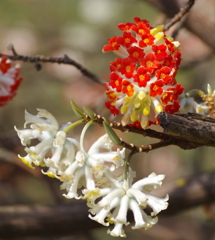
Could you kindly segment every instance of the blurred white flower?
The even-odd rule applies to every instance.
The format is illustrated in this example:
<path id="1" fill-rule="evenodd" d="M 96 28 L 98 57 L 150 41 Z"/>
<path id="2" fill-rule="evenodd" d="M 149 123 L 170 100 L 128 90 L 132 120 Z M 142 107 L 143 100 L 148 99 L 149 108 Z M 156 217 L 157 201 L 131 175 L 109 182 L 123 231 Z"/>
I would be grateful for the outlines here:
<path id="1" fill-rule="evenodd" d="M 187 112 L 203 114 L 208 114 L 210 107 L 206 106 L 207 105 L 203 102 L 199 104 L 195 101 L 193 97 L 186 97 L 184 93 L 179 96 L 179 103 L 180 107 L 179 112 L 185 113 Z"/>

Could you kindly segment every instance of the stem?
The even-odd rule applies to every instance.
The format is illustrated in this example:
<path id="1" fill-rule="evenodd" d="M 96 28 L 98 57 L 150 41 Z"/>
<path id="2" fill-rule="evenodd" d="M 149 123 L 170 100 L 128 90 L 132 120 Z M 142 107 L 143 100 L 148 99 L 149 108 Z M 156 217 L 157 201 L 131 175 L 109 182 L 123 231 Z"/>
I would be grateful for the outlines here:
<path id="1" fill-rule="evenodd" d="M 87 154 L 84 148 L 84 146 L 83 141 L 84 143 L 84 137 L 86 132 L 90 125 L 92 125 L 94 122 L 94 120 L 92 120 L 88 122 L 84 127 L 81 134 L 80 139 L 80 150 L 86 154 Z"/>
<path id="2" fill-rule="evenodd" d="M 128 155 L 125 160 L 125 165 L 124 176 L 124 180 L 127 180 L 128 181 L 127 177 L 128 178 L 129 169 L 129 165 L 131 164 L 129 164 L 131 157 L 136 153 L 132 151 L 128 154 Z"/>
<path id="3" fill-rule="evenodd" d="M 63 131 L 67 133 L 68 132 L 73 128 L 82 123 L 86 120 L 82 119 L 80 120 L 75 122 L 71 124 L 62 130 Z"/>
<path id="4" fill-rule="evenodd" d="M 204 92 L 198 89 L 194 89 L 190 91 L 185 94 L 186 97 L 189 97 L 193 94 L 198 94 L 200 97 L 205 94 Z"/>

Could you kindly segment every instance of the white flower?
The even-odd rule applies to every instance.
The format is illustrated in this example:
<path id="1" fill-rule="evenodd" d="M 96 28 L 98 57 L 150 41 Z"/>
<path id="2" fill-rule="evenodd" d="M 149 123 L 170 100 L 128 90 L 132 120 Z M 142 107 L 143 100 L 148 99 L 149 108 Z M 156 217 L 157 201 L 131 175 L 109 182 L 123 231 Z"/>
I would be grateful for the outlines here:
<path id="1" fill-rule="evenodd" d="M 193 97 L 186 97 L 184 93 L 179 96 L 180 101 L 179 99 L 180 108 L 179 111 L 184 113 L 185 112 L 197 113 L 202 114 L 208 114 L 210 107 L 206 106 L 206 104 L 204 102 L 199 104 L 195 101 Z"/>
<path id="2" fill-rule="evenodd" d="M 22 145 L 26 146 L 30 144 L 32 139 L 38 139 L 39 143 L 35 146 L 26 147 L 25 150 L 28 154 L 24 157 L 18 157 L 28 166 L 33 168 L 32 163 L 38 166 L 46 166 L 51 168 L 47 172 L 48 176 L 56 175 L 59 169 L 59 162 L 66 164 L 72 160 L 70 159 L 74 157 L 79 145 L 76 140 L 70 138 L 66 138 L 66 133 L 60 130 L 59 126 L 57 121 L 52 114 L 47 111 L 43 109 L 37 109 L 39 113 L 35 116 L 25 111 L 25 121 L 24 128 L 26 128 L 27 124 L 31 124 L 30 129 L 26 129 L 20 130 L 15 127 L 18 135 L 21 140 Z M 52 158 L 46 158 L 47 153 L 51 150 L 52 154 Z"/>
<path id="3" fill-rule="evenodd" d="M 132 185 L 129 183 L 131 179 L 119 182 L 112 179 L 114 183 L 115 187 L 92 190 L 93 191 L 85 191 L 85 197 L 89 201 L 88 206 L 91 208 L 90 211 L 94 216 L 89 215 L 90 218 L 108 227 L 110 222 L 115 224 L 115 228 L 111 231 L 107 231 L 113 236 L 117 236 L 126 237 L 122 228 L 123 224 L 128 226 L 127 217 L 128 208 L 133 212 L 135 224 L 131 229 L 136 229 L 144 227 L 146 229 L 150 228 L 157 223 L 158 219 L 156 216 L 160 211 L 166 209 L 168 205 L 167 201 L 168 199 L 168 195 L 164 198 L 159 198 L 145 192 L 142 192 L 142 190 L 149 191 L 156 188 L 160 187 L 165 176 L 152 173 L 148 177 L 138 181 Z M 142 210 L 148 206 L 152 209 L 151 216 L 149 216 Z M 101 199 L 96 203 L 94 202 L 98 199 Z"/>
<path id="4" fill-rule="evenodd" d="M 68 193 L 63 195 L 67 198 L 80 198 L 79 194 L 77 193 L 78 189 L 84 186 L 87 190 L 91 190 L 95 189 L 95 185 L 98 185 L 98 182 L 103 183 L 100 180 L 105 178 L 104 185 L 110 180 L 106 176 L 108 171 L 110 172 L 109 168 L 113 171 L 124 164 L 124 155 L 125 149 L 114 151 L 111 150 L 113 144 L 106 133 L 96 141 L 90 148 L 87 153 L 83 148 L 76 153 L 75 160 L 69 165 L 65 171 L 61 173 L 59 178 L 63 183 L 61 186 L 62 189 L 66 189 Z M 112 164 L 111 167 L 109 167 L 105 164 L 109 162 Z M 107 152 L 101 152 L 100 153 L 101 149 L 105 150 L 106 148 Z"/>

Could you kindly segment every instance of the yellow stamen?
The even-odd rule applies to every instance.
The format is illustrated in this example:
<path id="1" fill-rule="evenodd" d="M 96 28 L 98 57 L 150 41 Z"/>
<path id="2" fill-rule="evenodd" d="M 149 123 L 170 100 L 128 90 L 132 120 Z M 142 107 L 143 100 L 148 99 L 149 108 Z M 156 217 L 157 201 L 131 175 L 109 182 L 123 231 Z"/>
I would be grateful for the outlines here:
<path id="1" fill-rule="evenodd" d="M 142 112 L 144 116 L 149 116 L 150 112 L 150 107 L 148 106 L 146 106 L 143 110 Z"/>
<path id="2" fill-rule="evenodd" d="M 127 96 L 126 97 L 125 96 L 123 100 L 124 104 L 129 104 L 131 100 L 131 98 Z"/>
<path id="3" fill-rule="evenodd" d="M 142 128 L 145 129 L 148 127 L 148 120 L 141 120 L 141 122 L 140 123 Z"/>
<path id="4" fill-rule="evenodd" d="M 163 107 L 160 105 L 158 105 L 155 109 L 156 113 L 158 113 L 162 111 L 163 111 Z"/>
<path id="5" fill-rule="evenodd" d="M 159 33 L 157 32 L 162 32 L 164 27 L 163 25 L 160 25 L 150 30 L 150 34 L 154 36 L 155 36 L 155 34 Z"/>
<path id="6" fill-rule="evenodd" d="M 137 121 L 138 115 L 139 114 L 135 111 L 131 113 L 130 118 L 132 122 L 133 122 Z"/>
<path id="7" fill-rule="evenodd" d="M 128 110 L 128 105 L 122 105 L 120 110 L 121 114 L 125 114 Z"/>
<path id="8" fill-rule="evenodd" d="M 141 100 L 143 100 L 146 96 L 145 92 L 141 91 L 138 93 L 138 98 Z"/>

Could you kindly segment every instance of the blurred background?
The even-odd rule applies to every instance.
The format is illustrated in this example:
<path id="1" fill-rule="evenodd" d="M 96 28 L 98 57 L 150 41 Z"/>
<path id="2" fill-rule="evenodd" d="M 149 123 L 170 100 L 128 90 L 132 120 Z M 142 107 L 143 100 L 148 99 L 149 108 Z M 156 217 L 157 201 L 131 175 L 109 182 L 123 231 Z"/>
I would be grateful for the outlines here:
<path id="1" fill-rule="evenodd" d="M 116 58 L 113 53 L 103 54 L 101 50 L 107 39 L 122 34 L 115 26 L 119 23 L 132 22 L 132 18 L 136 16 L 150 21 L 152 26 L 164 23 L 168 18 L 164 10 L 160 12 L 162 0 L 152 1 L 138 0 L 22 0 L 9 0 L 0 2 L 0 52 L 9 53 L 7 46 L 12 43 L 19 54 L 32 56 L 39 55 L 61 57 L 65 54 L 91 71 L 105 81 L 108 81 L 109 73 L 109 62 Z M 105 96 L 103 86 L 95 83 L 85 77 L 75 67 L 48 63 L 42 65 L 42 70 L 37 71 L 34 64 L 19 62 L 23 80 L 15 98 L 0 110 L 0 206 L 23 204 L 29 205 L 36 204 L 53 205 L 70 201 L 61 196 L 63 192 L 59 190 L 59 182 L 42 175 L 39 169 L 31 170 L 24 166 L 17 157 L 17 153 L 25 157 L 24 148 L 17 139 L 14 130 L 14 124 L 18 129 L 23 129 L 25 109 L 32 114 L 36 114 L 36 108 L 42 108 L 51 112 L 58 120 L 60 124 L 77 120 L 70 107 L 70 97 L 80 106 L 85 106 L 108 118 L 109 114 L 104 108 Z M 178 184 L 178 180 L 188 176 L 213 171 L 215 167 L 214 155 L 215 149 L 208 147 L 202 147 L 194 150 L 184 151 L 172 146 L 152 151 L 147 154 L 138 154 L 132 162 L 132 166 L 137 172 L 137 179 L 143 178 L 152 172 L 166 175 L 163 191 L 167 191 L 169 187 Z M 202 39 L 200 35 L 193 30 L 191 19 L 187 28 L 178 24 L 170 29 L 168 34 L 172 34 L 176 29 L 181 27 L 176 39 L 181 42 L 182 60 L 181 66 L 176 79 L 188 91 L 194 88 L 205 90 L 209 82 L 215 90 L 215 68 L 214 47 L 210 42 L 211 38 L 214 39 L 214 31 L 210 32 L 209 41 Z M 133 231 L 128 227 L 126 228 L 128 239 L 167 240 L 202 240 L 215 239 L 214 218 L 213 211 L 209 215 L 203 205 L 171 217 L 160 217 L 158 224 L 151 229 L 146 231 L 142 229 Z M 215 2 L 208 0 L 203 1 L 197 0 L 195 5 L 191 11 L 192 17 L 206 24 L 215 29 Z M 106 234 L 107 228 L 100 228 L 91 231 L 88 235 L 78 234 L 66 237 L 57 237 L 48 239 L 83 239 L 108 240 L 113 238 Z M 154 140 L 128 133 L 124 134 L 118 133 L 127 141 L 139 145 L 156 142 Z M 95 126 L 88 132 L 85 144 L 87 148 L 100 136 L 105 132 L 102 128 Z M 78 140 L 81 128 L 77 127 L 71 134 Z M 173 1 L 180 6 L 186 2 L 184 0 Z M 200 27 L 203 33 L 206 29 L 204 24 Z M 28 239 L 42 239 L 30 237 Z"/>

